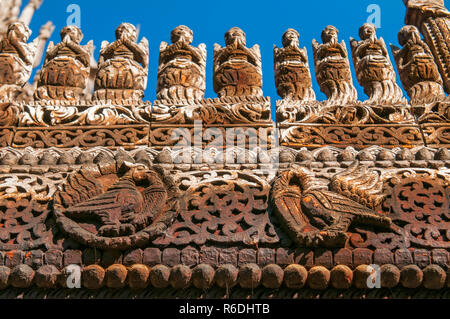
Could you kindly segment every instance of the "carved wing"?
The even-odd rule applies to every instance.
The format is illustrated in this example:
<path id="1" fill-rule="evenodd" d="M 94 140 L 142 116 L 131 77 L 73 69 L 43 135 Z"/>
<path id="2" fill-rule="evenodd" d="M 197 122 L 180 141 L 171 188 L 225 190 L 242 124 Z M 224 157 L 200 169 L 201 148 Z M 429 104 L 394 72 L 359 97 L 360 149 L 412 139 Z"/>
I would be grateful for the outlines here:
<path id="1" fill-rule="evenodd" d="M 331 211 L 339 213 L 345 213 L 355 215 L 368 214 L 372 214 L 376 213 L 373 210 L 366 207 L 344 196 L 337 193 L 324 190 L 314 190 L 307 193 L 302 200 L 302 202 L 306 207 L 311 208 L 320 208 L 313 204 L 320 203 L 321 208 L 324 208 Z M 313 201 L 311 197 L 315 197 Z"/>
<path id="2" fill-rule="evenodd" d="M 207 53 L 207 51 L 206 44 L 202 43 L 198 46 L 198 47 L 201 58 L 200 63 L 200 65 L 203 71 L 207 70 L 206 69 Z"/>
<path id="3" fill-rule="evenodd" d="M 50 41 L 47 47 L 46 54 L 46 56 L 44 62 L 45 64 L 48 60 L 48 56 L 47 58 L 48 53 L 52 51 L 54 49 L 55 45 L 53 41 Z"/>
<path id="4" fill-rule="evenodd" d="M 356 59 L 356 52 L 359 46 L 359 42 L 355 39 L 352 37 L 350 37 L 350 41 L 352 56 L 353 54 L 354 59 Z"/>
<path id="5" fill-rule="evenodd" d="M 142 204 L 143 200 L 141 193 L 137 189 L 134 183 L 128 179 L 121 179 L 106 192 L 100 195 L 80 203 L 65 210 L 64 215 L 67 217 L 79 219 L 82 218 L 95 218 L 105 222 L 119 222 L 122 213 L 133 212 L 133 211 L 138 213 Z"/>
<path id="6" fill-rule="evenodd" d="M 302 202 L 303 206 L 307 209 L 308 213 L 315 222 L 316 224 L 329 225 L 333 227 L 338 227 L 340 216 L 350 215 L 355 216 L 352 218 L 358 218 L 359 223 L 364 222 L 364 224 L 374 225 L 388 229 L 392 224 L 392 220 L 386 216 L 378 213 L 373 210 L 368 208 L 345 196 L 333 192 L 322 190 L 313 190 L 303 195 Z M 345 227 L 349 227 L 346 224 Z"/>
<path id="7" fill-rule="evenodd" d="M 40 37 L 36 37 L 31 43 L 27 44 L 29 56 L 28 58 L 30 62 L 31 60 L 32 65 L 34 64 L 38 51 L 39 44 L 41 39 Z"/>
<path id="8" fill-rule="evenodd" d="M 160 53 L 164 51 L 168 48 L 169 44 L 167 42 L 163 41 L 162 41 L 160 45 L 159 53 L 160 51 Z"/>
<path id="9" fill-rule="evenodd" d="M 219 65 L 218 61 L 220 57 L 222 49 L 222 46 L 216 43 L 214 45 L 214 54 L 213 59 L 214 71 L 216 71 L 218 69 Z"/>
<path id="10" fill-rule="evenodd" d="M 400 66 L 400 53 L 401 49 L 398 47 L 392 44 L 390 44 L 391 49 L 395 60 L 398 66 Z"/>
<path id="11" fill-rule="evenodd" d="M 383 184 L 381 181 L 380 175 L 374 171 L 369 171 L 366 167 L 362 167 L 359 165 L 359 161 L 355 161 L 347 170 L 332 177 L 331 190 L 355 201 L 365 206 L 373 209 L 377 209 L 387 196 L 381 193 Z"/>
<path id="12" fill-rule="evenodd" d="M 304 48 L 299 48 L 299 49 L 303 56 L 305 60 L 305 62 L 307 65 L 309 61 L 306 47 L 302 47 Z"/>
<path id="13" fill-rule="evenodd" d="M 388 53 L 386 44 L 383 38 L 381 37 L 380 36 L 379 40 L 382 46 L 385 51 L 386 55 L 386 59 L 388 60 L 390 64 L 392 64 L 390 58 L 389 53 Z"/>

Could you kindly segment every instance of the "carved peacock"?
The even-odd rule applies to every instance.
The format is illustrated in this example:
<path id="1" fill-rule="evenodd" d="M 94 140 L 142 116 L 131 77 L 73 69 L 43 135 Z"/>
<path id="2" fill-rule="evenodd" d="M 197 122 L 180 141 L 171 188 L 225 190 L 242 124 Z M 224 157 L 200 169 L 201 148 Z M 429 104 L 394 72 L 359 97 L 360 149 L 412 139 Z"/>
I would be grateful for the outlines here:
<path id="1" fill-rule="evenodd" d="M 390 218 L 374 210 L 381 205 L 385 197 L 382 193 L 382 184 L 378 174 L 358 165 L 360 163 L 356 161 L 345 171 L 334 176 L 329 191 L 307 168 L 299 167 L 283 172 L 275 182 L 272 191 L 275 213 L 280 220 L 282 226 L 299 245 L 309 247 L 343 247 L 348 239 L 347 231 L 352 224 L 369 225 L 391 230 L 392 222 Z"/>

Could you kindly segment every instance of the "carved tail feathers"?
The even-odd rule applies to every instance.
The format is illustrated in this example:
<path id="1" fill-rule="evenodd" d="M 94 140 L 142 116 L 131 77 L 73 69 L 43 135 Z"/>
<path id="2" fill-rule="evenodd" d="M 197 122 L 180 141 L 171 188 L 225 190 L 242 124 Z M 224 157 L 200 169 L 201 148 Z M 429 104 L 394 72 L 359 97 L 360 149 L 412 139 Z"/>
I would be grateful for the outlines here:
<path id="1" fill-rule="evenodd" d="M 379 173 L 368 169 L 366 166 L 360 166 L 359 161 L 354 161 L 346 171 L 336 174 L 332 179 L 330 188 L 334 192 L 349 198 L 356 202 L 369 208 L 373 211 L 373 214 L 364 214 L 358 217 L 359 220 L 366 224 L 371 224 L 385 228 L 400 234 L 404 233 L 401 228 L 394 224 L 391 219 L 380 211 L 380 207 L 387 197 L 387 194 L 383 194 L 383 184 Z"/>

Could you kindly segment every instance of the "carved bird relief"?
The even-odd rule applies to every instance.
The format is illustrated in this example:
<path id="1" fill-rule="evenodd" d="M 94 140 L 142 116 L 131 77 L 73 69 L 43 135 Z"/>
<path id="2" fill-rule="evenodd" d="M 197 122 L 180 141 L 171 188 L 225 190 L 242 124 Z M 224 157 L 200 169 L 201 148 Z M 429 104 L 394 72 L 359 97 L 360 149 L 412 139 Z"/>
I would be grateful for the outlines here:
<path id="1" fill-rule="evenodd" d="M 144 166 L 125 163 L 120 169 L 115 170 L 115 165 L 106 168 L 102 166 L 97 170 L 84 169 L 68 178 L 67 182 L 55 196 L 55 205 L 60 224 L 65 232 L 84 243 L 100 248 L 122 248 L 141 241 L 147 241 L 150 236 L 148 232 L 149 226 L 156 225 L 158 229 L 165 229 L 173 219 L 176 213 L 176 187 L 170 178 L 166 178 L 162 173 Z M 111 173 L 102 176 L 101 172 Z"/>
<path id="2" fill-rule="evenodd" d="M 375 211 L 376 207 L 380 206 L 386 196 L 381 193 L 382 184 L 379 175 L 359 166 L 359 162 L 355 162 L 345 171 L 332 177 L 330 190 L 320 183 L 308 169 L 299 167 L 286 171 L 275 181 L 272 191 L 272 197 L 274 204 L 274 211 L 285 230 L 299 245 L 309 247 L 344 247 L 348 238 L 347 231 L 352 224 L 375 226 L 391 230 L 392 220 L 388 217 Z"/>

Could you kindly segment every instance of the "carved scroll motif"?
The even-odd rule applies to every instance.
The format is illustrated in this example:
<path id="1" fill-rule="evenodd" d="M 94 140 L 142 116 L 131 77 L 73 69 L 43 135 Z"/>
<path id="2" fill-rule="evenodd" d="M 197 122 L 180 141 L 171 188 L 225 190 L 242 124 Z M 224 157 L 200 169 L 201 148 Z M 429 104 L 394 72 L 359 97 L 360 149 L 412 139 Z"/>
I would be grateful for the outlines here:
<path id="1" fill-rule="evenodd" d="M 77 100 L 83 97 L 83 92 L 87 84 L 90 70 L 90 61 L 93 50 L 93 42 L 91 41 L 85 46 L 80 45 L 83 35 L 80 29 L 75 26 L 67 26 L 62 29 L 61 34 L 61 43 L 55 45 L 51 41 L 48 47 L 44 65 L 41 71 L 38 86 L 35 92 L 35 99 L 40 100 Z"/>
<path id="2" fill-rule="evenodd" d="M 226 32 L 225 37 L 225 48 L 215 43 L 214 50 L 214 91 L 218 94 L 220 98 L 224 97 L 243 96 L 262 96 L 262 77 L 261 56 L 259 46 L 255 45 L 251 48 L 246 48 L 246 34 L 239 28 L 235 27 Z"/>
<path id="3" fill-rule="evenodd" d="M 396 233 L 374 232 L 373 229 L 358 227 L 354 229 L 349 242 L 350 246 L 357 248 L 384 248 L 392 250 L 398 248 L 410 248 L 410 247 L 431 249 L 435 248 L 448 249 L 450 236 L 450 182 L 448 170 L 414 169 L 399 169 L 385 172 L 383 178 L 385 186 L 386 199 L 381 207 L 382 211 L 390 216 L 397 229 Z"/>
<path id="4" fill-rule="evenodd" d="M 149 45 L 148 40 L 144 37 L 138 45 L 137 40 L 137 32 L 136 27 L 128 23 L 123 23 L 116 29 L 116 40 L 112 43 L 103 41 L 98 64 L 98 69 L 95 80 L 94 94 L 93 100 L 108 100 L 120 102 L 126 100 L 140 102 L 143 98 L 147 83 L 149 56 Z"/>
<path id="5" fill-rule="evenodd" d="M 360 29 L 361 42 L 351 38 L 352 53 L 358 81 L 364 88 L 365 93 L 369 96 L 369 100 L 365 103 L 376 105 L 393 105 L 406 104 L 401 90 L 396 81 L 396 73 L 391 63 L 385 43 L 382 38 L 377 38 L 375 25 L 365 24 Z"/>
<path id="6" fill-rule="evenodd" d="M 296 100 L 304 102 L 311 102 L 315 101 L 316 97 L 315 93 L 312 87 L 311 73 L 309 68 L 306 48 L 299 49 L 299 33 L 293 29 L 288 29 L 283 35 L 282 40 L 283 48 L 274 47 L 275 80 L 278 94 L 284 99 L 291 100 Z"/>
<path id="7" fill-rule="evenodd" d="M 172 31 L 171 36 L 172 45 L 168 45 L 165 41 L 161 43 L 160 52 L 157 89 L 157 98 L 160 100 L 199 100 L 203 98 L 206 87 L 206 61 L 207 53 L 205 44 L 201 44 L 197 47 L 192 46 L 193 36 L 192 30 L 185 26 L 179 26 Z"/>

